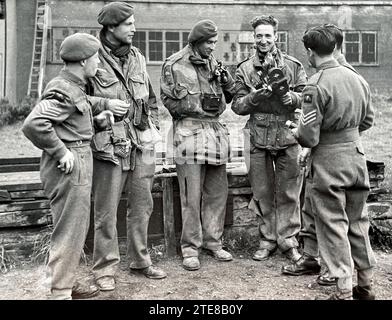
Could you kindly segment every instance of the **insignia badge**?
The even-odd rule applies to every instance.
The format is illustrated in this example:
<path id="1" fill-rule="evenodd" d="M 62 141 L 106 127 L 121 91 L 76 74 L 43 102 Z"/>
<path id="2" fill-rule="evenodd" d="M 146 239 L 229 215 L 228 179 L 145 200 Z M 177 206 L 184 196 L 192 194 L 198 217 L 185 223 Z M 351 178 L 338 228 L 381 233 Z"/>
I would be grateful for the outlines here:
<path id="1" fill-rule="evenodd" d="M 312 103 L 312 95 L 308 94 L 305 94 L 304 97 L 304 102 L 307 103 Z"/>

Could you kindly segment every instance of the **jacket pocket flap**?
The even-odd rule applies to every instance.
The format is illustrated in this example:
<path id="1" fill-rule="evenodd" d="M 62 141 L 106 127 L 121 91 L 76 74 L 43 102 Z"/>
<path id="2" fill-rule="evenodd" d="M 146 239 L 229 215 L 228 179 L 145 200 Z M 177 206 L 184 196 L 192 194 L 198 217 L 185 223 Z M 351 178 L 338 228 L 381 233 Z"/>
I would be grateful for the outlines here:
<path id="1" fill-rule="evenodd" d="M 97 70 L 97 73 L 95 77 L 93 78 L 100 86 L 104 87 L 108 87 L 114 84 L 115 83 L 119 82 L 119 79 L 115 76 L 105 71 L 99 70 L 99 73 Z"/>

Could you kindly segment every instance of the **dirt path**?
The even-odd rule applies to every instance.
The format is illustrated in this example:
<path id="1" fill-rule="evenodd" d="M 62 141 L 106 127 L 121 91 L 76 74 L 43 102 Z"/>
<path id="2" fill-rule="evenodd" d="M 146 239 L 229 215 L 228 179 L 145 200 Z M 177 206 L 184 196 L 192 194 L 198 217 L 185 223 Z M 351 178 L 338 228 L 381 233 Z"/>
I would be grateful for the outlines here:
<path id="1" fill-rule="evenodd" d="M 280 253 L 276 253 L 270 260 L 263 262 L 256 262 L 243 255 L 237 253 L 233 262 L 216 262 L 212 257 L 202 254 L 200 258 L 202 266 L 200 270 L 191 272 L 184 270 L 181 265 L 181 259 L 178 257 L 170 259 L 164 258 L 156 260 L 156 264 L 168 272 L 168 278 L 163 280 L 149 280 L 143 276 L 129 275 L 125 262 L 121 262 L 120 269 L 117 276 L 117 287 L 115 291 L 103 293 L 92 299 L 101 300 L 187 300 L 191 299 L 212 300 L 312 300 L 318 298 L 325 298 L 333 288 L 320 286 L 315 282 L 316 276 L 303 276 L 297 277 L 283 276 L 280 272 L 281 268 L 287 261 Z M 44 265 L 30 266 L 23 269 L 12 270 L 5 274 L 0 274 L 0 300 L 39 300 L 46 299 L 48 288 L 45 281 L 45 270 Z M 378 299 L 392 300 L 392 253 L 376 251 L 376 255 L 378 263 L 375 273 L 374 286 Z M 81 269 L 80 276 L 88 276 L 88 268 L 85 264 Z"/>

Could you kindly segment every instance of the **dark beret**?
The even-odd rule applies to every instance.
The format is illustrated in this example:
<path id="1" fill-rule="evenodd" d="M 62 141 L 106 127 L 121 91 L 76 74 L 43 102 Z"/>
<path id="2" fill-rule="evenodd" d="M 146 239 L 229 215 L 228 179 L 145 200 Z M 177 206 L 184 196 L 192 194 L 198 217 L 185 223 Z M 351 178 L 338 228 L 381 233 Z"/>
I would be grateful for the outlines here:
<path id="1" fill-rule="evenodd" d="M 65 61 L 75 62 L 87 59 L 95 54 L 98 50 L 100 46 L 100 43 L 98 39 L 91 35 L 86 33 L 76 33 L 65 38 L 60 47 L 60 57 Z"/>
<path id="2" fill-rule="evenodd" d="M 134 14 L 134 7 L 126 2 L 112 2 L 105 5 L 100 11 L 98 15 L 98 20 L 97 18 L 98 23 L 104 26 L 109 25 L 117 25 L 128 18 Z"/>
<path id="3" fill-rule="evenodd" d="M 218 33 L 218 28 L 216 24 L 213 21 L 209 20 L 201 20 L 194 25 L 188 37 L 188 42 L 191 43 L 201 42 L 206 40 L 217 35 Z"/>

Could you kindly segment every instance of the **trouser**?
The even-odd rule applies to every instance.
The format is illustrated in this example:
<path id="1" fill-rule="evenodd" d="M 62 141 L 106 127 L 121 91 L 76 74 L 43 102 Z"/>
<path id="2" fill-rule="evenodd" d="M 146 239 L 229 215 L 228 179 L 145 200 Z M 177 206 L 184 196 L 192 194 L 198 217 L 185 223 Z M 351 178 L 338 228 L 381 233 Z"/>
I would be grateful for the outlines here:
<path id="1" fill-rule="evenodd" d="M 51 211 L 53 219 L 53 230 L 51 237 L 48 266 L 49 274 L 51 281 L 51 293 L 53 298 L 60 299 L 67 299 L 71 298 L 72 288 L 75 282 L 77 269 L 79 264 L 89 226 L 91 193 L 92 175 L 92 158 L 91 149 L 89 145 L 86 146 L 74 147 L 69 148 L 74 156 L 74 166 L 71 173 L 65 175 L 58 167 L 58 161 L 53 158 L 45 152 L 42 153 L 40 174 L 46 196 L 49 198 Z"/>
<path id="2" fill-rule="evenodd" d="M 259 231 L 261 237 L 259 247 L 263 249 L 273 250 L 278 246 L 282 252 L 294 247 L 298 247 L 298 243 L 296 237 L 300 230 L 300 206 L 299 199 L 302 183 L 302 177 L 299 166 L 297 164 L 297 158 L 299 150 L 299 145 L 293 145 L 285 149 L 274 152 L 264 149 L 252 148 L 250 154 L 250 161 L 246 161 L 249 165 L 248 174 L 253 193 L 253 198 L 248 206 L 259 216 Z"/>
<path id="3" fill-rule="evenodd" d="M 96 278 L 115 275 L 120 259 L 117 234 L 117 211 L 123 189 L 126 183 L 128 192 L 127 211 L 127 256 L 129 260 L 129 266 L 136 269 L 148 267 L 152 264 L 147 248 L 148 226 L 150 217 L 153 210 L 153 200 L 151 192 L 155 170 L 155 151 L 143 151 L 137 150 L 135 166 L 134 170 L 130 171 L 123 171 L 121 165 L 115 165 L 110 162 L 94 159 L 93 187 L 94 207 L 94 239 L 93 262 L 92 272 Z"/>
<path id="4" fill-rule="evenodd" d="M 302 225 L 299 235 L 303 242 L 303 252 L 310 256 L 314 257 L 318 257 L 319 253 L 314 215 L 312 211 L 310 194 L 311 196 L 311 182 L 307 178 L 305 182 L 304 203 L 301 211 Z"/>
<path id="5" fill-rule="evenodd" d="M 201 247 L 214 251 L 222 248 L 222 236 L 224 229 L 224 222 L 226 210 L 226 204 L 228 193 L 228 185 L 226 169 L 226 165 L 192 164 L 177 164 L 176 167 L 180 190 L 182 221 L 181 248 L 183 257 L 188 257 L 197 256 Z"/>
<path id="6" fill-rule="evenodd" d="M 369 227 L 369 222 L 367 214 L 363 209 L 369 192 L 369 180 L 363 148 L 360 141 L 327 145 L 318 145 L 313 151 L 313 157 L 310 170 L 311 191 L 311 204 L 315 219 L 319 248 L 321 257 L 327 266 L 331 277 L 338 277 L 338 288 L 344 290 L 351 290 L 353 263 L 358 272 L 358 278 L 362 280 L 362 285 L 366 282 L 371 283 L 371 279 L 364 279 L 364 275 L 370 275 L 369 270 L 375 266 L 376 261 L 371 247 L 368 233 Z"/>

